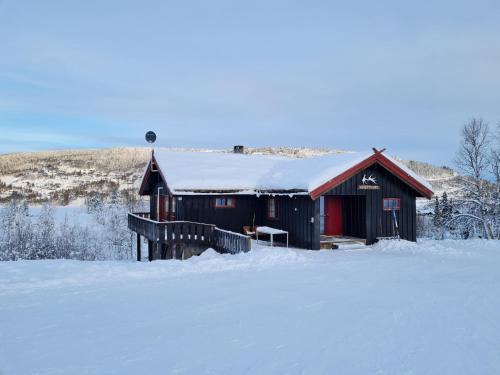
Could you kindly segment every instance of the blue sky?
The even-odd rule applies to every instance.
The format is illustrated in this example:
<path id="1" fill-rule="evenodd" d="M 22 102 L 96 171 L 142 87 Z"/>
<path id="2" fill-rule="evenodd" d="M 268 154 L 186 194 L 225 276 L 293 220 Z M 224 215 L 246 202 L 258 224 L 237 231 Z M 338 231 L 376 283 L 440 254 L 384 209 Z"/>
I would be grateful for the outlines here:
<path id="1" fill-rule="evenodd" d="M 145 130 L 156 130 L 159 146 L 230 147 L 234 144 L 254 146 L 304 146 L 329 147 L 364 151 L 372 146 L 387 147 L 391 154 L 450 165 L 457 146 L 460 126 L 472 116 L 481 116 L 494 124 L 500 121 L 500 3 L 496 1 L 371 2 L 355 1 L 166 1 L 26 1 L 0 0 L 0 153 L 46 149 L 142 145 Z"/>

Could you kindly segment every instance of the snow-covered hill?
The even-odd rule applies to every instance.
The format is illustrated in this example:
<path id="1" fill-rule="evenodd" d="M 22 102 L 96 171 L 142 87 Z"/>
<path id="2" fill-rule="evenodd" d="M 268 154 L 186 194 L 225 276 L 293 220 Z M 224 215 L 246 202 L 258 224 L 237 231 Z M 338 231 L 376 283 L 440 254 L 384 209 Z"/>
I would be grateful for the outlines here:
<path id="1" fill-rule="evenodd" d="M 457 172 L 449 167 L 445 166 L 440 167 L 424 162 L 409 160 L 411 161 L 403 160 L 401 161 L 416 173 L 426 179 L 433 187 L 435 194 L 440 195 L 445 191 L 448 193 L 455 194 L 457 187 L 457 182 L 459 175 Z"/>
<path id="2" fill-rule="evenodd" d="M 406 165 L 412 170 L 424 178 L 432 185 L 435 196 L 441 197 L 445 191 L 451 199 L 456 198 L 458 191 L 458 180 L 460 176 L 456 171 L 446 166 L 438 167 L 425 162 L 401 160 Z M 417 210 L 422 213 L 433 212 L 434 206 L 434 202 L 423 198 L 421 199 L 417 199 Z"/>
<path id="3" fill-rule="evenodd" d="M 132 192 L 137 188 L 142 172 L 151 152 L 149 148 L 114 148 L 110 149 L 84 150 L 75 150 L 10 154 L 0 155 L 0 202 L 9 200 L 13 195 L 20 195 L 26 197 L 30 203 L 40 203 L 46 201 L 64 205 L 88 196 L 89 192 L 96 191 L 104 193 L 117 189 L 121 191 L 128 191 Z M 439 196 L 445 190 L 453 194 L 453 183 L 458 175 L 448 167 L 437 167 L 426 163 L 414 161 L 402 161 L 413 170 L 428 179 Z M 244 153 L 261 154 L 273 154 L 299 158 L 316 156 L 331 153 L 348 152 L 333 149 L 291 148 L 283 147 L 277 148 L 246 148 Z M 201 152 L 231 152 L 231 150 L 218 150 L 196 149 Z M 193 149 L 181 149 L 185 150 L 196 151 Z"/>
<path id="4" fill-rule="evenodd" d="M 147 148 L 116 148 L 114 149 L 84 150 L 74 150 L 0 155 L 0 200 L 6 201 L 13 195 L 21 195 L 25 197 L 32 203 L 50 201 L 60 204 L 66 204 L 77 199 L 85 197 L 90 191 L 106 192 L 116 188 L 123 190 L 132 189 L 139 179 L 150 152 Z"/>

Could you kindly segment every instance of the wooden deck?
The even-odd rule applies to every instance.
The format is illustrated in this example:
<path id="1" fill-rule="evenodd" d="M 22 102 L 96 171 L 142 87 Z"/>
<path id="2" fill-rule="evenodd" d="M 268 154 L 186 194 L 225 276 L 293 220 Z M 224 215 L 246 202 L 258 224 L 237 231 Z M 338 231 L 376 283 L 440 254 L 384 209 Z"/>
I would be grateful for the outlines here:
<path id="1" fill-rule="evenodd" d="M 320 245 L 321 249 L 338 249 L 343 247 L 352 246 L 366 246 L 366 239 L 359 238 L 346 236 L 331 236 L 321 235 L 320 240 Z"/>
<path id="2" fill-rule="evenodd" d="M 243 252 L 247 252 L 251 250 L 251 241 L 250 237 L 245 235 L 220 229 L 214 225 L 210 224 L 185 221 L 166 221 L 160 222 L 149 219 L 149 213 L 140 212 L 142 213 L 129 213 L 128 218 L 128 225 L 129 229 L 137 233 L 138 238 L 137 242 L 138 248 L 138 261 L 140 258 L 140 235 L 148 240 L 148 254 L 150 260 L 157 259 L 169 259 L 174 258 L 181 259 L 185 259 L 202 251 L 207 248 L 211 247 L 218 251 L 233 254 Z"/>

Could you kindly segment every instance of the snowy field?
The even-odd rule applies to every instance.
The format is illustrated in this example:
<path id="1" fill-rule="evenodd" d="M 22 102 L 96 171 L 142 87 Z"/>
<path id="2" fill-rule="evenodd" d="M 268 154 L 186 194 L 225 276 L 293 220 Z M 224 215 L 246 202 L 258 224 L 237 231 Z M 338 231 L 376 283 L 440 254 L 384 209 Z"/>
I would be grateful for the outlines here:
<path id="1" fill-rule="evenodd" d="M 54 219 L 56 223 L 63 223 L 66 219 L 73 224 L 91 224 L 94 222 L 94 218 L 88 213 L 86 208 L 82 202 L 75 202 L 71 204 L 66 206 L 61 206 L 57 205 L 51 206 L 54 210 Z M 30 213 L 35 218 L 37 218 L 42 210 L 42 205 L 33 205 L 29 207 Z"/>
<path id="2" fill-rule="evenodd" d="M 33 261 L 0 263 L 0 375 L 40 374 L 68 375 L 119 374 L 500 374 L 500 243 L 483 241 L 441 242 L 425 241 L 417 245 L 404 242 L 389 242 L 364 250 L 314 252 L 260 247 L 248 254 L 220 256 L 210 251 L 187 261 L 123 262 Z"/>

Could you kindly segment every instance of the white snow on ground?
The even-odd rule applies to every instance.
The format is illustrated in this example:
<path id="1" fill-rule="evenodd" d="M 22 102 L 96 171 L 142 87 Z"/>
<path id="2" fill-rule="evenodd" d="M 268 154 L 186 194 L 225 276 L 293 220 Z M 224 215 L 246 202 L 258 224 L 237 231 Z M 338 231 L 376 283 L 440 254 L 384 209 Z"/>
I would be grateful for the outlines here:
<path id="1" fill-rule="evenodd" d="M 86 208 L 82 202 L 73 202 L 72 204 L 65 206 L 51 206 L 53 209 L 54 218 L 55 222 L 59 223 L 63 223 L 66 218 L 69 221 L 73 224 L 90 224 L 94 222 L 93 215 L 89 214 Z M 43 206 L 39 205 L 32 205 L 28 208 L 30 209 L 30 214 L 37 218 L 40 214 L 42 210 Z M 0 209 L 2 207 L 0 204 Z"/>
<path id="2" fill-rule="evenodd" d="M 186 261 L 126 262 L 31 261 L 0 263 L 0 371 L 1 375 L 47 374 L 337 374 L 500 374 L 500 243 L 481 241 L 426 241 L 416 244 L 401 241 L 383 243 L 367 249 L 352 251 L 309 251 L 278 248 L 257 247 L 248 254 L 222 256 L 210 251 Z"/>

